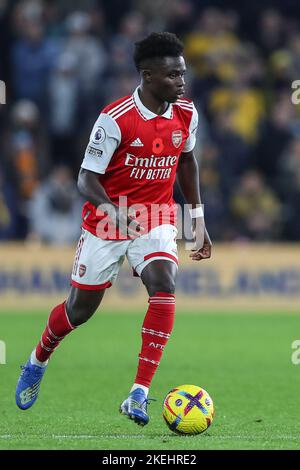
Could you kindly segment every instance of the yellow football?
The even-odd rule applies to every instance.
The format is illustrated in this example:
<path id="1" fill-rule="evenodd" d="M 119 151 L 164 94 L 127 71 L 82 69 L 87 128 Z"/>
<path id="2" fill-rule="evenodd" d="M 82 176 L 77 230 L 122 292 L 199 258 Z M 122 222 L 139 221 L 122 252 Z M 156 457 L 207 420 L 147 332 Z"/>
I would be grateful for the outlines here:
<path id="1" fill-rule="evenodd" d="M 208 393 L 201 387 L 194 385 L 181 385 L 171 390 L 164 399 L 163 408 L 163 417 L 170 430 L 178 434 L 193 435 L 204 432 L 212 423 L 214 416 L 214 405 L 212 400 Z"/>

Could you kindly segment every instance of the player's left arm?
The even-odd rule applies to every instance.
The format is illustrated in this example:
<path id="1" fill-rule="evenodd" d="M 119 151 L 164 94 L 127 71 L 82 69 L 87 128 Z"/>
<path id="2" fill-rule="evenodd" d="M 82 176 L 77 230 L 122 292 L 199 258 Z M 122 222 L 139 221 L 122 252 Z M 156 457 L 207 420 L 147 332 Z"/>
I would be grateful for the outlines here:
<path id="1" fill-rule="evenodd" d="M 190 255 L 192 259 L 197 261 L 211 257 L 211 251 L 212 243 L 205 225 L 204 215 L 202 210 L 200 193 L 199 172 L 198 164 L 193 152 L 193 150 L 187 152 L 183 152 L 180 157 L 177 172 L 177 180 L 186 202 L 186 203 L 191 205 L 194 210 L 192 215 L 192 226 L 195 242 L 195 247 Z"/>

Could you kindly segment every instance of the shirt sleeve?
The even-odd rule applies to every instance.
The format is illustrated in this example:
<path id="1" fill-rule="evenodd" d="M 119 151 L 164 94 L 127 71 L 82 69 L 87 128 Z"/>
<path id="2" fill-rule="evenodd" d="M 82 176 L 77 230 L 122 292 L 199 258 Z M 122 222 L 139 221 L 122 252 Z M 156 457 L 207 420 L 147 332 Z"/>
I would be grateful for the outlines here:
<path id="1" fill-rule="evenodd" d="M 120 144 L 121 140 L 121 132 L 119 127 L 115 120 L 105 113 L 101 113 L 94 125 L 93 129 L 91 133 L 89 142 L 85 152 L 84 158 L 81 167 L 83 168 L 100 174 L 104 174 L 114 153 Z"/>
<path id="2" fill-rule="evenodd" d="M 193 150 L 195 146 L 196 140 L 196 136 L 198 124 L 198 113 L 193 103 L 193 112 L 189 128 L 189 136 L 186 141 L 183 149 L 182 152 L 189 152 Z"/>

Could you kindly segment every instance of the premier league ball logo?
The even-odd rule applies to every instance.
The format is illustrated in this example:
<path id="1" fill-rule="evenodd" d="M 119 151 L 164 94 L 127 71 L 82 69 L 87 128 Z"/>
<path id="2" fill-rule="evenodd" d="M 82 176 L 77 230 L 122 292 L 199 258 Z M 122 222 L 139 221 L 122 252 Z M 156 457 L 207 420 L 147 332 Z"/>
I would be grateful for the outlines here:
<path id="1" fill-rule="evenodd" d="M 97 127 L 95 131 L 93 136 L 92 141 L 94 144 L 99 144 L 103 143 L 106 137 L 106 135 L 105 131 L 103 127 Z"/>

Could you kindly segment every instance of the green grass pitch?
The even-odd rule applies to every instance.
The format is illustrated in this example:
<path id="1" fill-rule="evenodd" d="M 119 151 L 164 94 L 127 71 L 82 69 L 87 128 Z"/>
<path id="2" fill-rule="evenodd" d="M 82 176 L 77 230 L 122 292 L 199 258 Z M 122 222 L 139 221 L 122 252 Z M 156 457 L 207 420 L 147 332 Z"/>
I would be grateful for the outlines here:
<path id="1" fill-rule="evenodd" d="M 71 334 L 54 354 L 43 381 L 38 401 L 30 410 L 22 411 L 17 408 L 14 401 L 15 385 L 20 371 L 19 365 L 25 361 L 39 338 L 48 314 L 0 314 L 0 339 L 6 342 L 7 354 L 6 365 L 0 365 L 0 449 L 143 449 L 147 450 L 256 449 L 300 449 L 299 411 L 300 391 L 300 366 L 291 364 L 292 342 L 300 338 L 299 317 L 291 314 L 193 314 L 178 312 L 174 331 L 152 386 L 150 396 L 158 400 L 149 406 L 150 422 L 144 429 L 119 414 L 118 407 L 128 392 L 134 378 L 140 344 L 140 331 L 143 315 L 131 314 L 114 314 L 104 311 L 98 313 L 86 324 Z M 203 435 L 184 437 L 171 433 L 163 422 L 161 410 L 164 396 L 173 387 L 186 383 L 196 384 L 205 388 L 214 400 L 216 413 L 212 426 Z"/>

